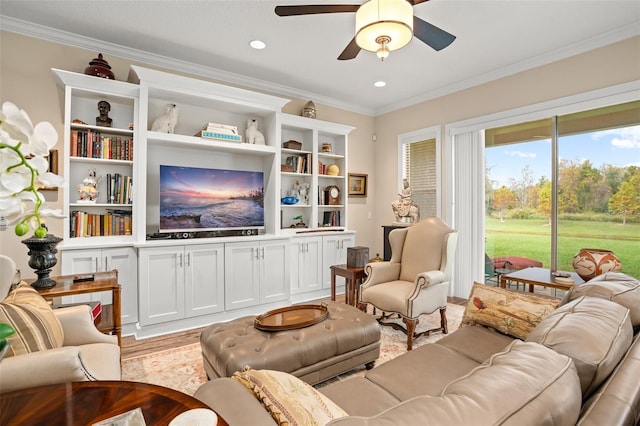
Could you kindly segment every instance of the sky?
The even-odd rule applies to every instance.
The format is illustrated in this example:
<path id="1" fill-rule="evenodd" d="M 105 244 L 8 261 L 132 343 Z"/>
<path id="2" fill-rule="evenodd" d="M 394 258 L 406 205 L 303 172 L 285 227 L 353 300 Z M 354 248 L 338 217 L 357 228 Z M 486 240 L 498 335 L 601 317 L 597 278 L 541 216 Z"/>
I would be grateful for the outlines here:
<path id="1" fill-rule="evenodd" d="M 177 197 L 210 198 L 227 198 L 231 196 L 247 195 L 253 191 L 262 187 L 263 183 L 262 172 L 254 172 L 188 167 L 166 167 L 161 167 L 160 188 L 162 198 L 173 196 Z"/>
<path id="2" fill-rule="evenodd" d="M 580 163 L 587 158 L 595 168 L 599 168 L 606 164 L 623 167 L 634 165 L 640 167 L 640 125 L 626 128 L 614 129 L 563 137 L 559 138 L 559 151 L 560 159 L 572 160 Z M 528 164 L 533 174 L 534 183 L 538 181 L 540 177 L 544 176 L 550 179 L 551 175 L 550 164 L 551 155 L 550 148 L 550 140 L 542 140 L 489 148 L 485 150 L 486 160 L 486 168 L 490 169 L 489 178 L 496 183 L 494 187 L 509 186 L 509 177 L 520 179 L 522 175 L 522 169 Z"/>

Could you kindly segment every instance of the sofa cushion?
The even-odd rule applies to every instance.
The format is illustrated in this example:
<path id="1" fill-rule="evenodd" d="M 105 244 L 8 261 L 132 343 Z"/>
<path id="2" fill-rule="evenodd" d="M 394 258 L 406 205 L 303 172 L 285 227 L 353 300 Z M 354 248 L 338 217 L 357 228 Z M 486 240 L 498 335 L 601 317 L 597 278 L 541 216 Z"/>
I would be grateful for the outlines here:
<path id="1" fill-rule="evenodd" d="M 475 325 L 481 325 L 491 327 L 505 334 L 524 340 L 534 328 L 558 306 L 560 300 L 551 298 L 538 296 L 531 293 L 516 292 L 505 289 L 488 286 L 477 282 L 473 285 L 460 326 Z"/>
<path id="2" fill-rule="evenodd" d="M 637 331 L 640 327 L 640 280 L 625 274 L 617 272 L 608 272 L 598 276 L 583 284 L 577 286 L 573 286 L 565 295 L 561 303 L 561 305 L 569 302 L 582 296 L 589 296 L 598 297 L 612 301 L 624 306 L 630 310 L 630 315 L 632 324 Z"/>
<path id="3" fill-rule="evenodd" d="M 16 333 L 7 339 L 11 346 L 5 356 L 9 357 L 49 349 L 61 347 L 64 339 L 63 330 L 59 321 L 56 317 L 47 301 L 31 286 L 22 281 L 0 304 L 0 322 L 7 323 L 15 329 Z"/>
<path id="4" fill-rule="evenodd" d="M 234 373 L 232 378 L 245 385 L 264 405 L 279 425 L 324 425 L 333 419 L 347 415 L 348 414 L 332 401 L 317 391 L 313 387 L 294 376 L 283 372 L 271 370 L 254 370 L 247 366 L 243 371 Z"/>
<path id="5" fill-rule="evenodd" d="M 320 387 L 316 385 L 317 389 L 331 400 L 339 404 L 349 415 L 364 416 L 370 416 L 375 415 L 386 409 L 390 408 L 402 401 L 393 396 L 383 388 L 372 382 L 364 377 L 359 376 L 355 376 L 342 380 L 338 380 L 326 386 Z"/>
<path id="6" fill-rule="evenodd" d="M 487 360 L 491 356 L 496 353 L 504 350 L 515 338 L 496 331 L 492 328 L 480 326 L 470 326 L 461 328 L 454 332 L 446 335 L 434 344 L 445 346 L 470 359 L 480 364 Z"/>
<path id="7" fill-rule="evenodd" d="M 451 382 L 439 396 L 420 396 L 401 403 L 373 417 L 346 417 L 332 421 L 331 425 L 349 426 L 362 425 L 408 425 L 419 424 L 423 426 L 492 424 L 497 425 L 562 425 L 575 424 L 578 418 L 581 402 L 580 384 L 572 361 L 569 357 L 559 354 L 540 345 L 516 340 L 505 349 L 465 375 Z"/>
<path id="8" fill-rule="evenodd" d="M 582 387 L 583 399 L 586 400 L 602 383 L 614 369 L 631 345 L 633 334 L 628 309 L 616 303 L 599 298 L 583 296 L 558 308 L 537 326 L 528 336 L 527 341 L 540 343 L 559 353 L 564 354 L 572 358 L 576 366 Z"/>
<path id="9" fill-rule="evenodd" d="M 583 426 L 616 425 L 630 425 L 639 424 L 640 414 L 640 381 L 637 374 L 640 370 L 640 334 L 635 336 L 632 345 L 614 371 L 598 390 L 583 404 L 578 425 Z"/>
<path id="10" fill-rule="evenodd" d="M 449 382 L 467 373 L 480 364 L 448 347 L 436 344 L 427 344 L 409 351 L 401 356 L 382 364 L 366 372 L 365 377 L 372 382 L 384 389 L 396 398 L 403 401 L 420 395 L 438 395 Z"/>

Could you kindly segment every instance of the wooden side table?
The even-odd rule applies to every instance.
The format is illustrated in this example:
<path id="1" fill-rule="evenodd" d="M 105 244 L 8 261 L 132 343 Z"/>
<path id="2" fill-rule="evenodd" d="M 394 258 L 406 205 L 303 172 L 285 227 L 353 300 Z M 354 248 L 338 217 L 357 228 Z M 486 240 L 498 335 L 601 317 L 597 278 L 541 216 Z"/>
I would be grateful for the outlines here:
<path id="1" fill-rule="evenodd" d="M 85 281 L 74 282 L 74 278 L 79 277 L 79 274 L 52 277 L 56 282 L 56 286 L 45 289 L 36 289 L 44 298 L 49 300 L 58 297 L 107 291 L 112 291 L 112 305 L 102 305 L 102 312 L 97 327 L 101 332 L 116 335 L 118 339 L 118 343 L 121 347 L 121 286 L 118 282 L 118 270 L 92 273 L 93 279 Z M 35 281 L 35 278 L 24 280 L 30 284 Z"/>
<path id="2" fill-rule="evenodd" d="M 345 303 L 355 306 L 356 302 L 356 297 L 359 285 L 366 276 L 364 271 L 364 267 L 350 267 L 345 264 L 333 265 L 330 267 L 331 271 L 331 300 L 336 301 L 336 276 L 340 276 L 345 278 Z"/>

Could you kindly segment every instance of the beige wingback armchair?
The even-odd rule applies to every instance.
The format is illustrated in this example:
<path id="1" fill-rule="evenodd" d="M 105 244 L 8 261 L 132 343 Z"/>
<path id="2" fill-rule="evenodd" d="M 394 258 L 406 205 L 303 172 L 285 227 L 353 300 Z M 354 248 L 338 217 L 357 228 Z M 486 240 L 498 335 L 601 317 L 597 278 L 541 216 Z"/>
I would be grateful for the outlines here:
<path id="1" fill-rule="evenodd" d="M 383 313 L 379 320 L 380 324 L 390 326 L 407 334 L 407 349 L 411 350 L 414 339 L 435 331 L 447 332 L 446 306 L 450 279 L 452 274 L 454 255 L 458 233 L 437 217 L 429 217 L 407 228 L 394 229 L 389 235 L 392 256 L 389 262 L 368 263 L 365 268 L 367 279 L 360 287 L 358 305 L 364 311 L 368 303 Z M 441 326 L 418 333 L 416 329 L 418 324 L 418 316 L 431 313 L 440 310 Z M 401 318 L 406 328 L 396 322 L 387 320 L 396 315 Z"/>

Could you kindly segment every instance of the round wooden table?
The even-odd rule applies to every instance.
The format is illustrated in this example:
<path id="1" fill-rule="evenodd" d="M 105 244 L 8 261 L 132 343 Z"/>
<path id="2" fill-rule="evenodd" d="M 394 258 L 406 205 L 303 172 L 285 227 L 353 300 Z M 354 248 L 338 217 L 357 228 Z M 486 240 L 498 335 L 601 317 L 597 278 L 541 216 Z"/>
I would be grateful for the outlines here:
<path id="1" fill-rule="evenodd" d="M 183 412 L 198 408 L 209 408 L 205 404 L 191 396 L 169 388 L 145 383 L 122 381 L 87 381 L 43 386 L 0 394 L 0 425 L 77 425 L 86 426 L 140 407 L 147 425 L 168 425 L 170 421 Z M 225 420 L 218 416 L 217 426 L 228 426 Z"/>

